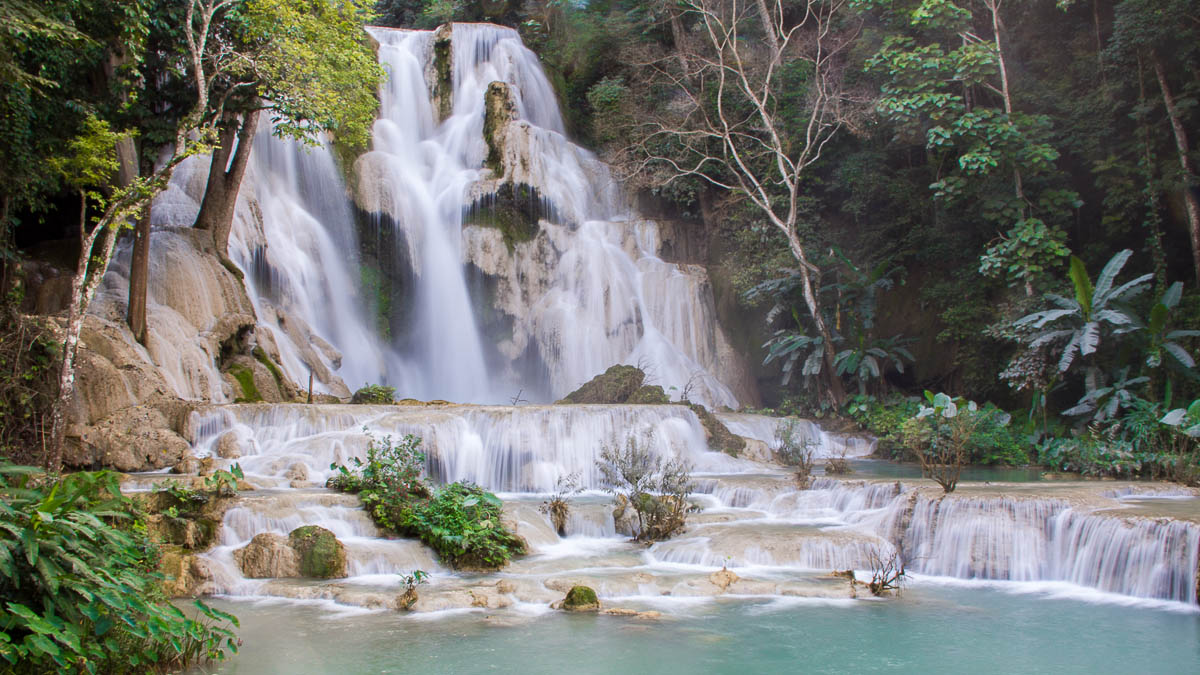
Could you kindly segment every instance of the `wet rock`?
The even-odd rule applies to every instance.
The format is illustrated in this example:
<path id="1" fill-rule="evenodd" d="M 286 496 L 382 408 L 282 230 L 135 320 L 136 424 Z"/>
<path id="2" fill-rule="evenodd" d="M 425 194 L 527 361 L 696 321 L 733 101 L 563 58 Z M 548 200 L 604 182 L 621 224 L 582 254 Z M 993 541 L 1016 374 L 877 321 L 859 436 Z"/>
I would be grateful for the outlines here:
<path id="1" fill-rule="evenodd" d="M 159 570 L 164 575 L 163 590 L 168 597 L 174 598 L 193 597 L 207 593 L 213 579 L 213 573 L 206 559 L 183 551 L 175 547 L 163 547 Z"/>
<path id="2" fill-rule="evenodd" d="M 729 586 L 739 581 L 741 577 L 724 567 L 722 569 L 713 573 L 709 577 L 709 581 L 720 589 L 721 593 L 725 593 Z"/>
<path id="3" fill-rule="evenodd" d="M 627 365 L 614 365 L 559 401 L 558 404 L 624 404 L 643 384 L 646 374 L 636 367 Z"/>
<path id="4" fill-rule="evenodd" d="M 574 586 L 568 592 L 561 602 L 561 609 L 568 611 L 584 612 L 587 611 L 598 611 L 600 608 L 600 604 L 596 594 L 592 588 L 585 586 Z"/>
<path id="5" fill-rule="evenodd" d="M 246 578 L 280 578 L 301 576 L 298 556 L 286 537 L 273 533 L 260 533 L 255 536 L 247 546 L 233 552 L 233 557 Z"/>
<path id="6" fill-rule="evenodd" d="M 709 448 L 714 451 L 723 452 L 737 458 L 745 447 L 746 441 L 741 437 L 734 434 L 717 418 L 702 405 L 695 403 L 688 403 L 689 408 L 697 415 L 704 429 Z"/>
<path id="7" fill-rule="evenodd" d="M 286 473 L 286 478 L 292 481 L 300 481 L 305 482 L 309 480 L 309 474 L 307 465 L 301 462 L 298 462 L 291 465 Z"/>
<path id="8" fill-rule="evenodd" d="M 199 468 L 199 461 L 191 451 L 186 451 L 180 461 L 171 468 L 171 472 L 177 474 L 194 474 L 198 472 Z"/>
<path id="9" fill-rule="evenodd" d="M 600 613 L 606 615 L 626 617 L 638 619 L 651 620 L 656 620 L 661 618 L 661 612 L 652 610 L 648 611 L 642 611 L 626 608 L 608 608 L 600 611 Z"/>
<path id="10" fill-rule="evenodd" d="M 215 459 L 210 456 L 206 457 L 200 458 L 197 472 L 199 476 L 204 477 L 211 476 L 215 469 Z"/>
<path id="11" fill-rule="evenodd" d="M 217 456 L 223 459 L 238 459 L 243 455 L 242 450 L 241 443 L 236 432 L 232 431 L 227 431 L 218 438 L 216 449 Z"/>
<path id="12" fill-rule="evenodd" d="M 343 578 L 347 576 L 347 556 L 344 546 L 331 531 L 321 527 L 309 525 L 295 529 L 289 534 L 288 541 L 298 557 L 300 574 L 305 577 L 322 578 Z"/>

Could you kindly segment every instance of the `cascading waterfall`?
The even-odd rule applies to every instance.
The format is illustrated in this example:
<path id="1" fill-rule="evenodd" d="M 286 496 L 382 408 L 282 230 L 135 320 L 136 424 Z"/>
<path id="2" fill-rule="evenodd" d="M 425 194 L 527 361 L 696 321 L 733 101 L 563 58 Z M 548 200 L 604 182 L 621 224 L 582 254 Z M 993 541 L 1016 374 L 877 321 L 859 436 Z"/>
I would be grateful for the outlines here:
<path id="1" fill-rule="evenodd" d="M 190 424 L 195 455 L 238 462 L 257 489 L 226 512 L 220 541 L 207 555 L 215 592 L 330 598 L 370 606 L 389 606 L 368 589 L 398 587 L 397 571 L 432 570 L 447 591 L 442 607 L 490 606 L 500 594 L 544 604 L 563 595 L 556 583 L 582 577 L 605 595 L 684 596 L 718 593 L 708 575 L 727 565 L 745 574 L 731 594 L 845 597 L 844 582 L 828 580 L 828 571 L 866 568 L 870 557 L 898 552 L 910 570 L 926 575 L 1019 582 L 1057 581 L 1129 596 L 1195 604 L 1200 528 L 1196 520 L 1140 517 L 1120 512 L 1121 497 L 1082 488 L 1064 498 L 1036 497 L 965 486 L 949 497 L 899 482 L 816 479 L 800 490 L 785 469 L 762 462 L 778 447 L 776 418 L 718 412 L 726 427 L 755 443 L 740 459 L 709 450 L 700 420 L 685 406 L 420 406 L 234 405 L 199 409 Z M 556 399 L 614 363 L 642 363 L 654 383 L 712 405 L 737 406 L 736 379 L 703 268 L 666 262 L 663 228 L 637 217 L 603 163 L 568 141 L 552 90 L 536 59 L 511 29 L 487 25 L 456 25 L 440 32 L 370 29 L 388 73 L 371 151 L 356 161 L 352 204 L 328 147 L 303 148 L 260 131 L 236 216 L 230 254 L 243 270 L 264 343 L 296 382 L 316 371 L 319 389 L 342 395 L 366 381 L 394 384 L 407 396 L 491 403 L 521 391 L 533 399 Z M 505 590 L 481 591 L 469 577 L 442 568 L 426 548 L 412 540 L 384 539 L 354 498 L 320 489 L 336 464 L 364 457 L 369 439 L 413 433 L 422 437 L 428 475 L 437 482 L 472 481 L 504 495 L 506 511 L 534 552 L 505 571 Z M 602 448 L 648 432 L 655 457 L 684 460 L 695 468 L 697 505 L 686 533 L 646 549 L 628 545 L 595 466 Z M 346 545 L 350 580 L 319 583 L 245 579 L 232 556 L 258 533 L 285 535 L 299 525 L 320 525 Z M 224 401 L 211 345 L 177 336 L 211 330 L 210 315 L 251 310 L 221 306 L 216 281 L 197 277 L 206 305 L 179 318 L 158 305 L 152 356 L 180 397 Z M 389 345 L 375 333 L 357 282 L 355 218 L 395 229 L 395 257 L 411 267 L 409 327 Z M 194 220 L 209 163 L 199 158 L 187 161 L 155 206 L 155 243 L 174 257 L 190 245 L 181 229 Z M 499 165 L 484 169 L 486 92 L 495 81 L 506 84 L 516 119 L 507 122 Z M 821 458 L 868 456 L 874 443 L 799 422 L 794 430 Z M 561 477 L 575 473 L 583 487 L 561 537 L 538 507 Z M 499 205 L 506 188 L 537 224 L 528 240 L 509 241 L 485 214 Z M 167 292 L 151 287 L 151 303 L 168 304 Z M 437 54 L 450 54 L 451 68 L 439 74 Z M 1131 497 L 1148 489 L 1127 485 Z"/>
<path id="2" fill-rule="evenodd" d="M 401 388 L 416 397 L 483 402 L 503 401 L 518 391 L 542 400 L 560 397 L 611 365 L 623 362 L 649 364 L 659 384 L 681 390 L 693 381 L 693 397 L 711 404 L 737 406 L 737 398 L 712 372 L 726 354 L 719 353 L 716 321 L 701 270 L 686 270 L 658 259 L 655 224 L 635 221 L 619 189 L 600 162 L 565 138 L 557 101 L 535 55 L 523 46 L 515 30 L 491 25 L 455 24 L 451 30 L 450 75 L 451 114 L 439 123 L 428 77 L 435 74 L 434 32 L 371 28 L 389 78 L 381 91 L 381 115 L 375 126 L 372 151 L 357 161 L 357 203 L 365 211 L 387 219 L 399 230 L 416 278 L 415 311 L 405 343 Z M 474 201 L 487 205 L 502 184 L 537 191 L 543 242 L 496 246 L 497 231 L 463 223 L 464 209 Z M 507 133 L 505 176 L 482 168 L 488 149 L 484 134 L 486 92 L 492 82 L 507 83 L 517 116 Z M 513 323 L 510 336 L 482 336 L 463 263 L 501 282 L 497 308 Z M 516 365 L 523 358 L 537 363 L 532 370 Z"/>
<path id="3" fill-rule="evenodd" d="M 470 480 L 504 495 L 507 506 L 537 555 L 508 573 L 519 578 L 532 574 L 540 589 L 546 575 L 571 571 L 570 565 L 630 565 L 637 561 L 611 555 L 626 545 L 613 517 L 609 499 L 596 491 L 601 484 L 594 464 L 601 448 L 634 435 L 653 433 L 652 454 L 689 461 L 696 469 L 696 500 L 703 508 L 684 534 L 645 550 L 641 564 L 658 575 L 728 566 L 744 571 L 767 570 L 767 577 L 868 568 L 870 557 L 897 551 L 911 572 L 953 578 L 1023 582 L 1059 581 L 1121 595 L 1196 604 L 1200 523 L 1123 515 L 1119 499 L 1166 493 L 1130 485 L 1106 492 L 1076 487 L 1064 498 L 962 492 L 949 495 L 897 482 L 816 478 L 803 490 L 775 467 L 709 451 L 698 418 L 683 406 L 369 406 L 241 405 L 194 412 L 195 448 L 210 453 L 227 434 L 236 438 L 243 452 L 238 460 L 253 483 L 285 489 L 253 497 L 226 515 L 224 540 L 210 556 L 220 569 L 215 587 L 231 593 L 295 592 L 241 578 L 231 554 L 260 531 L 284 534 L 300 524 L 318 524 L 338 534 L 347 544 L 352 575 L 364 577 L 431 564 L 415 543 L 374 539 L 375 529 L 347 497 L 311 491 L 330 475 L 329 464 L 363 457 L 369 437 L 421 435 L 430 476 L 439 481 Z M 557 536 L 534 506 L 555 488 L 558 477 L 577 471 L 586 494 L 576 498 L 564 537 Z M 813 443 L 822 457 L 842 455 L 849 439 L 798 423 L 799 441 Z M 644 592 L 696 593 L 694 585 L 663 587 L 661 578 Z M 740 415 L 744 427 L 772 427 L 778 420 Z M 635 592 L 606 576 L 596 582 L 616 593 Z M 779 586 L 764 586 L 764 593 L 784 592 Z"/>

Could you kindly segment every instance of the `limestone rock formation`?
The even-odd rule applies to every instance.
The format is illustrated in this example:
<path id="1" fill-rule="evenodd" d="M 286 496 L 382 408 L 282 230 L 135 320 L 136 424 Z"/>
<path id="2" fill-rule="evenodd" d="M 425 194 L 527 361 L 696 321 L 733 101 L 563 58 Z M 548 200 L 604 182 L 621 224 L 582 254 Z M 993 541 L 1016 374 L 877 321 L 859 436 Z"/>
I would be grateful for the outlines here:
<path id="1" fill-rule="evenodd" d="M 324 528 L 310 525 L 297 528 L 289 534 L 288 543 L 295 552 L 298 559 L 299 571 L 301 576 L 317 578 L 342 578 L 347 576 L 347 555 L 343 545 L 332 532 Z"/>
<path id="2" fill-rule="evenodd" d="M 740 580 L 740 576 L 724 567 L 722 569 L 715 572 L 709 576 L 709 580 L 713 585 L 718 587 L 722 593 L 728 590 L 729 586 Z"/>
<path id="3" fill-rule="evenodd" d="M 572 587 L 561 602 L 561 609 L 568 611 L 584 612 L 591 611 L 598 611 L 600 608 L 600 603 L 595 592 L 592 588 L 585 586 L 578 585 Z"/>
<path id="4" fill-rule="evenodd" d="M 641 387 L 645 378 L 645 373 L 635 366 L 623 365 L 614 365 L 562 399 L 558 404 L 625 404 Z"/>
<path id="5" fill-rule="evenodd" d="M 301 576 L 299 558 L 289 542 L 289 538 L 273 533 L 261 533 L 254 536 L 248 545 L 233 552 L 233 557 L 246 578 L 277 578 Z"/>
<path id="6" fill-rule="evenodd" d="M 238 459 L 243 455 L 240 440 L 235 431 L 228 431 L 219 437 L 216 446 L 216 452 L 217 456 L 223 459 Z"/>
<path id="7" fill-rule="evenodd" d="M 164 577 L 163 584 L 164 593 L 171 598 L 193 597 L 207 593 L 213 579 L 213 574 L 210 562 L 204 558 L 184 551 L 177 547 L 163 547 L 159 568 Z"/>

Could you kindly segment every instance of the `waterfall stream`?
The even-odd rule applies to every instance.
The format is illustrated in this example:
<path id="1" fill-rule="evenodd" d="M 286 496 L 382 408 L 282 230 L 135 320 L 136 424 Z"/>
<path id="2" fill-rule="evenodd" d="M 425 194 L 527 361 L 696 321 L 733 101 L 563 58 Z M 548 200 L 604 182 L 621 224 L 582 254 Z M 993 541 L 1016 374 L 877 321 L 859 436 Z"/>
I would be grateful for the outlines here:
<path id="1" fill-rule="evenodd" d="M 218 545 L 204 555 L 210 574 L 207 592 L 322 600 L 375 608 L 395 606 L 401 575 L 417 568 L 433 574 L 417 611 L 550 604 L 576 582 L 592 586 L 605 598 L 693 598 L 720 595 L 847 599 L 856 591 L 833 570 L 869 570 L 872 558 L 895 555 L 922 576 L 1019 583 L 1060 582 L 1099 593 L 1195 607 L 1200 527 L 1196 493 L 1170 494 L 1152 485 L 1040 484 L 1038 489 L 968 483 L 944 498 L 925 482 L 818 478 L 801 488 L 789 471 L 772 463 L 780 420 L 742 413 L 716 413 L 719 420 L 749 443 L 739 458 L 710 450 L 704 427 L 690 408 L 678 405 L 547 405 L 615 363 L 639 364 L 676 399 L 684 391 L 711 408 L 737 408 L 745 375 L 718 322 L 705 268 L 668 261 L 663 227 L 639 217 L 603 162 L 568 140 L 552 87 L 534 55 L 511 28 L 458 23 L 445 32 L 369 29 L 388 75 L 370 150 L 349 167 L 339 167 L 327 143 L 307 148 L 260 131 L 237 210 L 229 254 L 245 275 L 259 340 L 295 382 L 316 375 L 318 390 L 342 396 L 368 381 L 392 384 L 406 397 L 471 402 L 478 405 L 211 405 L 192 414 L 193 452 L 225 466 L 237 461 L 254 487 L 226 512 Z M 382 537 L 355 498 L 323 489 L 332 465 L 364 457 L 370 437 L 420 435 L 429 477 L 437 482 L 472 481 L 503 496 L 506 517 L 530 545 L 530 553 L 493 578 L 451 571 L 414 540 Z M 694 468 L 696 508 L 683 535 L 647 548 L 631 543 L 615 518 L 595 463 L 602 449 L 646 434 L 655 457 L 684 460 Z M 300 525 L 320 525 L 346 545 L 349 577 L 342 580 L 246 579 L 233 555 L 259 533 L 286 535 Z M 170 336 L 209 330 L 219 304 L 175 320 L 165 292 L 150 290 L 159 316 L 151 355 L 180 397 L 225 403 L 211 347 Z M 388 231 L 396 248 L 377 252 L 405 268 L 409 306 L 403 334 L 385 336 L 378 328 L 358 255 L 363 220 Z M 194 157 L 179 168 L 169 190 L 155 203 L 155 244 L 173 253 L 188 246 L 180 232 L 197 211 L 208 161 Z M 874 442 L 799 422 L 794 429 L 819 458 L 866 457 Z M 500 164 L 485 168 L 487 91 L 496 81 L 507 85 L 515 119 L 505 121 Z M 575 473 L 583 487 L 561 536 L 538 508 L 562 476 Z M 520 194 L 531 230 L 516 240 L 479 215 Z M 1146 497 L 1183 503 L 1184 517 L 1167 517 L 1135 500 Z M 739 578 L 720 585 L 713 575 L 725 567 Z M 532 405 L 494 405 L 523 395 Z"/>

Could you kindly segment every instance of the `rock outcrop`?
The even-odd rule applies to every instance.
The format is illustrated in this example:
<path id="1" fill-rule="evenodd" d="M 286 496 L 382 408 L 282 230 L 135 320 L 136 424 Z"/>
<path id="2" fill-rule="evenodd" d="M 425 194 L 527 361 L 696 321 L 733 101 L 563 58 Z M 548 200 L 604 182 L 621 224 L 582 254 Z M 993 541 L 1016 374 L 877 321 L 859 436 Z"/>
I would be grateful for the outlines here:
<path id="1" fill-rule="evenodd" d="M 563 404 L 625 404 L 641 388 L 645 378 L 645 373 L 635 366 L 623 365 L 614 365 L 556 403 Z"/>
<path id="2" fill-rule="evenodd" d="M 246 578 L 280 578 L 301 576 L 298 556 L 286 537 L 273 533 L 261 533 L 254 536 L 248 545 L 233 552 L 234 559 Z"/>
<path id="3" fill-rule="evenodd" d="M 300 576 L 316 578 L 342 578 L 347 576 L 347 555 L 343 545 L 332 532 L 324 528 L 310 525 L 297 528 L 289 534 L 288 543 L 295 552 L 298 560 Z"/>
<path id="4" fill-rule="evenodd" d="M 561 602 L 560 606 L 564 611 L 581 612 L 592 612 L 600 610 L 600 603 L 594 590 L 586 586 L 578 585 L 571 588 Z"/>

